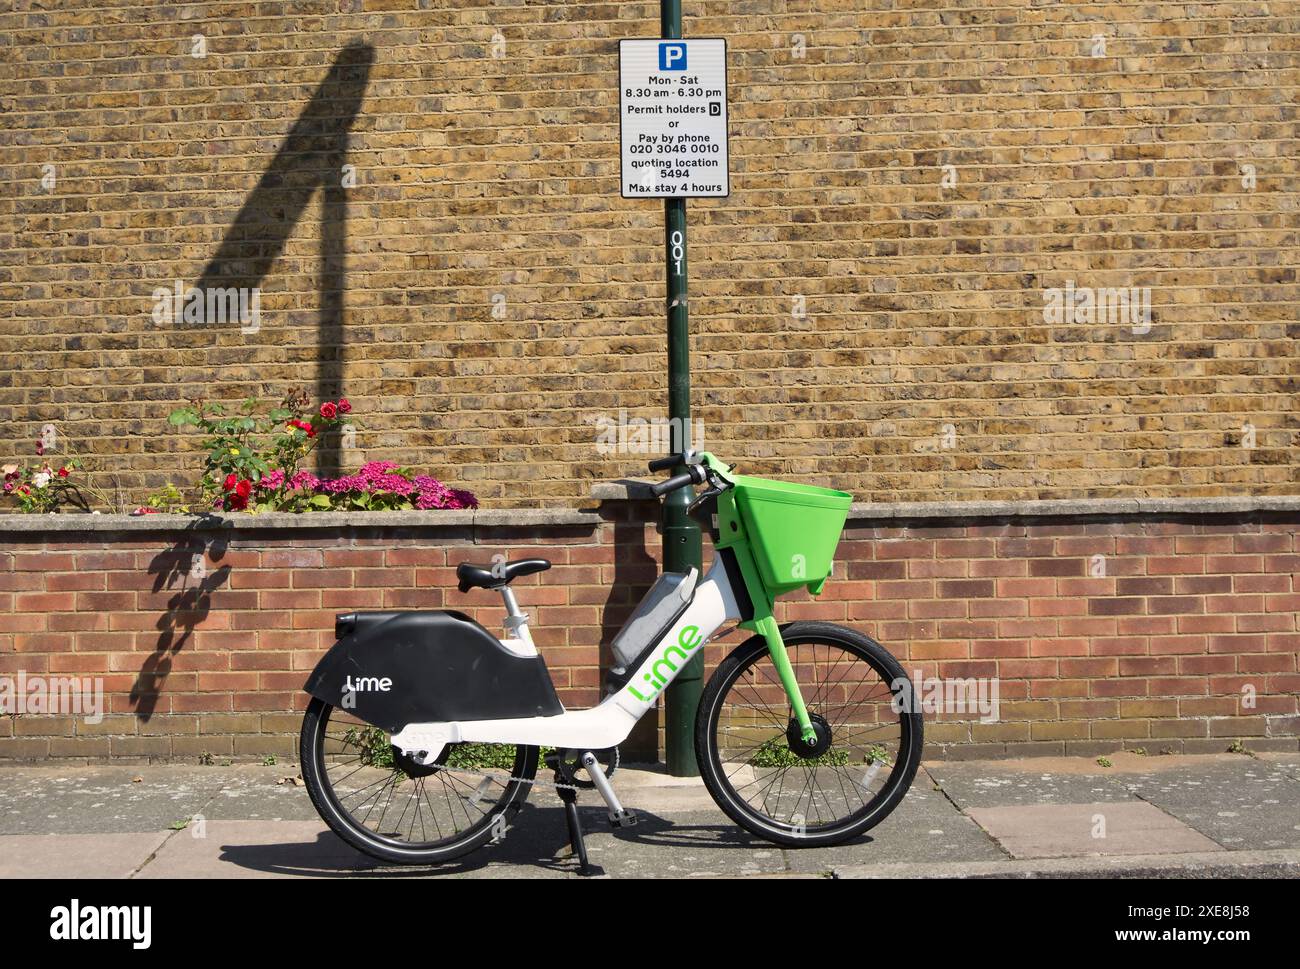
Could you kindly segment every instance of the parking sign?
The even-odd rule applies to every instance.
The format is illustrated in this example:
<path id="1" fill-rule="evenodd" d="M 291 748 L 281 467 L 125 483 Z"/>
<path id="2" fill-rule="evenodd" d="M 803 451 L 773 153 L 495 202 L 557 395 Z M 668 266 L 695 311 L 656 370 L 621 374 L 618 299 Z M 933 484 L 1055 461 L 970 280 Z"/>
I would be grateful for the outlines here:
<path id="1" fill-rule="evenodd" d="M 675 41 L 661 41 L 659 45 L 659 71 L 682 70 L 687 69 L 687 48 L 685 42 Z"/>
<path id="2" fill-rule="evenodd" d="M 638 39 L 620 41 L 620 97 L 621 193 L 623 197 L 644 198 L 726 197 L 729 193 L 726 56 L 726 42 L 722 39 L 694 39 L 684 40 Z"/>

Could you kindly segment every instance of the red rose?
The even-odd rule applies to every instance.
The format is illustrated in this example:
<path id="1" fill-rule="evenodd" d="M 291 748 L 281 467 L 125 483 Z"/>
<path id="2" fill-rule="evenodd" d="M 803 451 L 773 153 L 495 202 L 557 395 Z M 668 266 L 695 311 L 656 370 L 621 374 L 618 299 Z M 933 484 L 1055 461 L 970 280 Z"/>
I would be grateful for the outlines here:
<path id="1" fill-rule="evenodd" d="M 248 499 L 237 494 L 232 494 L 229 499 L 230 510 L 242 510 L 246 508 L 248 503 Z"/>
<path id="2" fill-rule="evenodd" d="M 332 420 L 336 417 L 337 411 L 336 405 L 331 402 L 323 402 L 320 407 L 320 415 L 327 420 Z"/>
<path id="3" fill-rule="evenodd" d="M 58 471 L 58 476 L 65 478 L 69 476 L 69 469 L 66 467 L 61 467 Z"/>
<path id="4" fill-rule="evenodd" d="M 229 473 L 224 482 L 224 491 L 229 492 L 235 488 L 237 480 L 237 476 L 233 473 Z"/>
<path id="5" fill-rule="evenodd" d="M 352 408 L 350 402 L 345 398 L 341 398 L 338 402 L 338 409 L 342 414 L 349 414 Z"/>
<path id="6" fill-rule="evenodd" d="M 235 491 L 236 496 L 241 499 L 247 499 L 251 493 L 252 487 L 251 481 L 247 479 L 243 479 L 238 482 Z"/>

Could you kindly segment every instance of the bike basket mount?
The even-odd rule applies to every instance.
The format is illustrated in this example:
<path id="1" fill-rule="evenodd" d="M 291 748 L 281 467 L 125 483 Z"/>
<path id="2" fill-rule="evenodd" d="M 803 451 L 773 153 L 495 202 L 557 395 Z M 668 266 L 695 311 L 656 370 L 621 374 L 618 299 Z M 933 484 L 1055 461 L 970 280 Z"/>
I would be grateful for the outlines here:
<path id="1" fill-rule="evenodd" d="M 734 476 L 734 500 L 749 540 L 754 560 L 764 585 L 773 596 L 793 591 L 805 586 L 814 594 L 819 593 L 829 573 L 852 499 L 850 494 L 832 489 L 745 476 Z"/>

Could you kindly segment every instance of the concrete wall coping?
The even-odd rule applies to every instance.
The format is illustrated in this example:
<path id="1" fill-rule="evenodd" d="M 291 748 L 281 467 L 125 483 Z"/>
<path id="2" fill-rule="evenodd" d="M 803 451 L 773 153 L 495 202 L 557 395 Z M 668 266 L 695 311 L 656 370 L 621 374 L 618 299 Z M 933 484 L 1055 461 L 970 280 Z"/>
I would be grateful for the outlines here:
<path id="1" fill-rule="evenodd" d="M 0 515 L 0 533 L 56 533 L 146 531 L 309 530 L 355 528 L 457 528 L 557 526 L 572 525 L 596 526 L 603 519 L 598 513 L 565 508 L 544 509 L 526 508 L 522 509 L 440 510 L 422 511 L 275 513 L 219 513 L 203 515 L 153 514 L 148 515 L 98 514 Z"/>
<path id="2" fill-rule="evenodd" d="M 1213 515 L 1300 511 L 1300 496 L 1236 496 L 1169 498 L 1085 498 L 1073 499 L 907 502 L 891 503 L 857 502 L 851 504 L 850 520 L 1002 518 L 1039 517 L 1109 517 L 1162 514 Z M 593 497 L 600 500 L 631 500 L 652 499 L 648 486 L 655 480 L 627 479 L 595 485 Z"/>
<path id="3" fill-rule="evenodd" d="M 454 528 L 580 526 L 594 527 L 605 519 L 598 511 L 559 507 L 381 512 L 341 512 L 183 515 L 159 514 L 138 516 L 113 514 L 0 515 L 0 534 L 150 531 L 307 530 L 367 528 Z M 1300 496 L 1238 496 L 1193 498 L 1119 498 L 957 502 L 853 503 L 849 516 L 850 521 L 908 521 L 1004 518 L 1102 518 L 1169 515 L 1213 516 L 1300 511 Z M 592 497 L 601 501 L 651 500 L 648 481 L 629 480 L 595 486 Z"/>

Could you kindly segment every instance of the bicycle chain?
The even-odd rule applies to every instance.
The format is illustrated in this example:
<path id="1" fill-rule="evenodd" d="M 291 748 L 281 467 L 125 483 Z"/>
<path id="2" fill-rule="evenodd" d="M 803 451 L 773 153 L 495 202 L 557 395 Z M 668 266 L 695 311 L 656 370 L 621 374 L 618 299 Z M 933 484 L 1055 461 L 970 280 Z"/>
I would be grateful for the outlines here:
<path id="1" fill-rule="evenodd" d="M 530 779 L 521 777 L 509 776 L 505 781 L 556 789 L 565 789 L 577 791 L 586 789 L 576 784 L 569 784 L 557 781 L 548 781 L 540 780 L 535 777 Z M 495 780 L 499 782 L 502 780 L 499 776 L 482 771 L 478 771 L 465 768 L 440 766 L 438 771 L 454 771 L 459 774 Z"/>
<path id="2" fill-rule="evenodd" d="M 506 782 L 514 782 L 558 790 L 563 789 L 578 791 L 592 789 L 575 784 L 569 784 L 558 781 L 548 781 L 540 780 L 535 777 L 530 779 L 519 777 L 509 776 Z M 453 770 L 461 774 L 483 778 L 489 778 L 500 781 L 498 777 L 483 771 L 477 771 L 472 769 L 439 765 L 439 770 Z"/>

